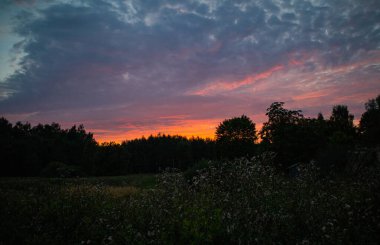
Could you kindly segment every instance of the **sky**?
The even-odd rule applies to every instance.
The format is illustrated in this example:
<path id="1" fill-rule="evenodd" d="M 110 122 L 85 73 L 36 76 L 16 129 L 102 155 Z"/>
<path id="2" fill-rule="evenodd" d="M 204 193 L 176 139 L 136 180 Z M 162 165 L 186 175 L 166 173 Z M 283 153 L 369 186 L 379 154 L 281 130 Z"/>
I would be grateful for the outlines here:
<path id="1" fill-rule="evenodd" d="M 380 94 L 380 0 L 255 0 L 251 1 L 201 0 L 176 1 L 170 0 L 10 0 L 2 0 L 0 4 L 0 115 L 12 122 L 20 121 L 32 124 L 58 122 L 65 128 L 74 125 L 84 124 L 86 130 L 92 132 L 98 142 L 126 140 L 159 133 L 176 134 L 187 136 L 213 137 L 218 124 L 225 119 L 245 114 L 255 122 L 258 128 L 267 120 L 265 113 L 271 103 L 277 101 L 285 102 L 285 107 L 291 109 L 301 109 L 306 117 L 315 117 L 320 111 L 328 119 L 333 105 L 345 104 L 354 115 L 357 122 L 364 111 L 364 102 Z"/>

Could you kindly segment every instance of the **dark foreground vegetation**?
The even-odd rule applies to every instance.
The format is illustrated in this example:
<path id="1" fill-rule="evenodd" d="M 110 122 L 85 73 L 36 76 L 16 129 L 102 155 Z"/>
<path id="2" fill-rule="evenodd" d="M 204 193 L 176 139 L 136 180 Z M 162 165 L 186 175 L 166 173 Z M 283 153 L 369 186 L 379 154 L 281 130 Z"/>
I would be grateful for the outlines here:
<path id="1" fill-rule="evenodd" d="M 312 163 L 299 166 L 298 176 L 290 178 L 273 167 L 273 154 L 268 153 L 253 158 L 219 162 L 209 162 L 207 166 L 194 173 L 167 172 L 160 175 L 156 186 L 137 182 L 131 186 L 128 177 L 113 178 L 109 182 L 106 178 L 80 179 L 3 179 L 0 183 L 0 244 L 210 244 L 273 244 L 378 244 L 380 237 L 380 168 L 379 164 L 361 169 L 357 176 L 321 177 L 321 171 Z M 150 176 L 141 176 L 150 182 Z"/>
<path id="2" fill-rule="evenodd" d="M 216 140 L 190 139 L 178 136 L 157 135 L 125 142 L 121 144 L 110 143 L 99 145 L 82 126 L 63 129 L 57 124 L 35 126 L 19 123 L 12 125 L 4 118 L 0 120 L 1 176 L 40 176 L 19 178 L 3 177 L 0 181 L 0 244 L 208 244 L 272 244 L 377 244 L 380 239 L 380 170 L 379 152 L 380 138 L 380 95 L 365 105 L 366 109 L 357 127 L 353 123 L 353 117 L 344 105 L 334 106 L 330 117 L 326 120 L 321 114 L 316 118 L 305 118 L 301 111 L 287 110 L 281 102 L 274 102 L 267 110 L 268 120 L 257 134 L 254 122 L 244 115 L 223 121 L 216 129 Z M 83 176 L 116 175 L 159 172 L 121 177 L 78 177 Z M 258 144 L 258 135 L 262 140 Z"/>

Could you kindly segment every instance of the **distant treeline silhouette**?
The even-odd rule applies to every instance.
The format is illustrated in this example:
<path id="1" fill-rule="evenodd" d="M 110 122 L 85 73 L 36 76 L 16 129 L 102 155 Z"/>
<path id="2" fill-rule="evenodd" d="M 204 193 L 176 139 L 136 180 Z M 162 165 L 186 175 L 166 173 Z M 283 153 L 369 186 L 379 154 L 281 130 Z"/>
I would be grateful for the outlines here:
<path id="1" fill-rule="evenodd" d="M 42 176 L 61 177 L 115 175 L 121 175 L 135 173 L 156 173 L 168 168 L 176 168 L 182 170 L 190 169 L 202 162 L 210 160 L 232 159 L 238 157 L 249 157 L 263 152 L 270 151 L 276 154 L 276 164 L 279 169 L 287 170 L 298 163 L 304 163 L 314 160 L 325 172 L 338 171 L 343 171 L 348 168 L 353 168 L 352 163 L 357 168 L 362 164 L 369 164 L 376 160 L 380 143 L 380 95 L 364 104 L 366 110 L 362 115 L 358 127 L 353 124 L 353 118 L 346 105 L 338 105 L 334 106 L 330 117 L 326 120 L 320 112 L 316 118 L 307 118 L 303 116 L 302 111 L 285 109 L 283 102 L 273 102 L 267 110 L 268 121 L 264 123 L 260 133 L 256 131 L 255 124 L 251 119 L 244 115 L 225 120 L 217 126 L 215 140 L 198 138 L 189 138 L 162 134 L 125 141 L 119 144 L 113 142 L 98 144 L 91 133 L 86 132 L 83 125 L 74 126 L 69 129 L 62 129 L 58 123 L 32 126 L 28 123 L 17 122 L 14 126 L 6 118 L 0 118 L 0 136 L 1 176 Z M 257 142 L 259 136 L 261 141 Z"/>

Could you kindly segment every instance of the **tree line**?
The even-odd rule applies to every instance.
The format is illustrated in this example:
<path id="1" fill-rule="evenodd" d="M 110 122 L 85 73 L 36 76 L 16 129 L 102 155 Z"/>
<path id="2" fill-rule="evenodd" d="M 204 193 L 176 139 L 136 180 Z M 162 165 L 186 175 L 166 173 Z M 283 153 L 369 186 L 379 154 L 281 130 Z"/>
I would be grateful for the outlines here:
<path id="1" fill-rule="evenodd" d="M 283 102 L 273 102 L 266 111 L 268 118 L 259 132 L 250 118 L 244 115 L 225 120 L 216 127 L 215 140 L 196 137 L 188 138 L 176 135 L 168 135 L 162 134 L 125 141 L 119 144 L 113 142 L 98 144 L 91 133 L 86 132 L 83 125 L 62 129 L 60 125 L 56 123 L 32 126 L 28 123 L 17 122 L 14 126 L 6 118 L 0 118 L 0 134 L 1 176 L 55 176 L 59 177 L 113 175 L 121 175 L 133 173 L 156 173 L 168 168 L 174 168 L 185 170 L 192 168 L 203 161 L 210 160 L 232 159 L 238 157 L 250 157 L 263 152 L 270 151 L 276 154 L 275 164 L 279 169 L 287 170 L 297 163 L 304 163 L 313 160 L 325 171 L 343 171 L 353 160 L 367 165 L 374 161 L 380 142 L 380 95 L 374 99 L 370 99 L 365 105 L 365 111 L 361 117 L 359 125 L 354 125 L 353 116 L 345 105 L 337 105 L 333 107 L 330 117 L 326 119 L 320 112 L 316 118 L 306 118 L 300 110 L 288 110 Z"/>

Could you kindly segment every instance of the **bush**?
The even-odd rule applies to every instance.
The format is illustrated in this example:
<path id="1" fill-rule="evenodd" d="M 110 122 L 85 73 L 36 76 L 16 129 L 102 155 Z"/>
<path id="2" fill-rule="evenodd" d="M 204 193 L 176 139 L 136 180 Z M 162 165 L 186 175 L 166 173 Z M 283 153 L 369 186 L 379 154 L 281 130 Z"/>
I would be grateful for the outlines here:
<path id="1" fill-rule="evenodd" d="M 299 166 L 299 177 L 291 179 L 276 171 L 272 165 L 274 154 L 267 154 L 249 159 L 239 159 L 227 162 L 211 162 L 208 167 L 202 169 L 195 175 L 190 183 L 179 173 L 165 173 L 162 177 L 159 187 L 160 192 L 152 195 L 145 207 L 151 207 L 150 213 L 148 221 L 156 224 L 157 230 L 144 233 L 146 241 L 160 241 L 164 243 L 169 239 L 182 242 L 231 243 L 237 242 L 246 243 L 336 243 L 375 243 L 379 238 L 379 230 L 380 212 L 377 204 L 379 200 L 378 195 L 375 189 L 379 187 L 379 170 L 372 169 L 372 176 L 362 181 L 355 181 L 344 179 L 338 180 L 331 178 L 321 179 L 319 170 L 315 164 L 311 163 Z M 163 211 L 157 213 L 157 207 Z M 147 236 L 155 233 L 157 236 Z"/>
<path id="2" fill-rule="evenodd" d="M 191 167 L 186 170 L 183 174 L 186 180 L 190 181 L 192 180 L 194 176 L 196 176 L 199 172 L 200 171 L 208 167 L 210 163 L 211 162 L 206 160 L 202 160 L 198 162 Z"/>

